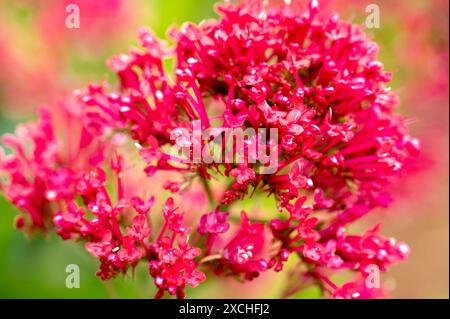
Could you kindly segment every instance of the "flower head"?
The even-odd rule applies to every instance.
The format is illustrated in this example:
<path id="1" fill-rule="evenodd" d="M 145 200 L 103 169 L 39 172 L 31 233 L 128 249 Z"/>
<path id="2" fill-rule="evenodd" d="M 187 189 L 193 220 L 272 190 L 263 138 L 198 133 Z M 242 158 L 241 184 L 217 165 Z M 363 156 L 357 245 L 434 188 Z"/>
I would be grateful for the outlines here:
<path id="1" fill-rule="evenodd" d="M 315 0 L 302 13 L 285 4 L 269 6 L 263 1 L 250 1 L 239 5 L 225 4 L 218 6 L 219 18 L 196 25 L 189 23 L 168 32 L 174 44 L 171 48 L 145 28 L 139 31 L 140 48 L 111 58 L 108 63 L 120 80 L 120 89 L 108 93 L 107 85 L 91 85 L 83 92 L 76 94 L 76 104 L 81 110 L 75 119 L 79 126 L 76 152 L 61 149 L 48 113 L 43 112 L 38 123 L 18 130 L 16 135 L 3 138 L 14 151 L 14 155 L 0 155 L 0 168 L 9 178 L 2 188 L 9 199 L 30 217 L 32 227 L 45 229 L 53 223 L 62 238 L 83 240 L 88 251 L 101 262 L 98 276 L 105 280 L 134 268 L 142 259 L 147 262 L 160 299 L 166 292 L 181 298 L 187 285 L 195 287 L 207 277 L 198 267 L 210 266 L 216 275 L 233 275 L 249 280 L 270 269 L 282 271 L 290 257 L 299 258 L 302 277 L 315 280 L 329 296 L 350 298 L 378 296 L 368 291 L 356 280 L 341 287 L 336 286 L 324 273 L 342 270 L 353 271 L 357 278 L 367 276 L 367 265 L 376 265 L 382 271 L 407 257 L 409 249 L 406 245 L 378 235 L 377 227 L 361 235 L 347 235 L 344 228 L 378 207 L 387 207 L 391 200 L 387 187 L 403 175 L 405 162 L 417 154 L 420 142 L 409 135 L 405 120 L 393 111 L 399 100 L 388 87 L 391 75 L 376 58 L 378 46 L 367 38 L 360 27 L 341 21 L 337 15 L 322 15 Z M 126 159 L 114 141 L 118 134 L 129 136 L 135 143 L 135 152 L 145 163 L 145 168 L 137 173 L 151 177 L 162 172 L 180 176 L 178 181 L 165 181 L 163 188 L 177 195 L 201 178 L 213 211 L 196 218 L 186 218 L 173 197 L 169 197 L 152 225 L 155 197 L 145 199 L 138 194 L 124 191 Z M 198 128 L 219 131 L 227 128 L 276 130 L 276 138 L 263 141 L 261 146 L 278 154 L 275 171 L 267 175 L 266 164 L 252 149 L 259 140 L 251 137 L 246 139 L 240 149 L 251 158 L 236 156 L 224 163 L 197 160 L 196 141 L 202 148 L 209 142 L 195 137 Z M 242 199 L 263 194 L 275 198 L 280 215 L 267 214 L 255 220 L 242 211 L 240 225 L 233 225 L 232 213 L 222 213 Z M 220 200 L 208 186 L 213 179 L 229 181 Z M 195 160 L 189 161 L 167 150 L 182 146 L 185 155 Z M 164 61 L 169 58 L 176 60 L 174 70 L 167 70 Z M 23 228 L 27 221 L 18 218 L 16 225 Z M 225 151 L 228 143 L 220 143 L 218 149 Z M 232 150 L 240 145 L 232 139 Z M 24 146 L 31 141 L 32 151 Z"/>

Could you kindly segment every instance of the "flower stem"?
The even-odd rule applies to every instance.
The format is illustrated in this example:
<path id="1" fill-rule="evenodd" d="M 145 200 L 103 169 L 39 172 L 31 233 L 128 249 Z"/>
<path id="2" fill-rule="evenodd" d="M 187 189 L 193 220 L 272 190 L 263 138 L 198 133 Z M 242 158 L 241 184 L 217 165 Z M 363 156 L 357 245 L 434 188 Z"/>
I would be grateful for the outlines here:
<path id="1" fill-rule="evenodd" d="M 208 199 L 209 205 L 210 203 L 211 209 L 212 209 L 215 203 L 214 197 L 210 186 L 208 181 L 206 178 L 202 178 L 202 183 L 206 193 Z"/>
<path id="2" fill-rule="evenodd" d="M 222 257 L 222 255 L 220 254 L 217 254 L 213 255 L 209 255 L 207 256 L 202 258 L 199 262 L 199 264 L 205 263 L 213 260 L 221 259 Z"/>

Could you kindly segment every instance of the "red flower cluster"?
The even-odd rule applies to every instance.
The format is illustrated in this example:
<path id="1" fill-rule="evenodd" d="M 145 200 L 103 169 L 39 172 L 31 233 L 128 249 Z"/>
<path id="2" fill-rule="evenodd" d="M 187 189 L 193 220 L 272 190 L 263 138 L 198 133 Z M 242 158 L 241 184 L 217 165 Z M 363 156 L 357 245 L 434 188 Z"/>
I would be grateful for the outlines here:
<path id="1" fill-rule="evenodd" d="M 249 280 L 270 269 L 280 272 L 290 255 L 296 255 L 305 267 L 305 275 L 310 275 L 334 297 L 368 297 L 367 288 L 357 282 L 338 288 L 324 273 L 346 268 L 367 277 L 366 266 L 375 265 L 382 271 L 407 256 L 409 249 L 406 245 L 377 235 L 378 226 L 362 235 L 347 235 L 344 228 L 379 206 L 387 206 L 391 200 L 386 187 L 403 174 L 402 162 L 418 153 L 419 142 L 408 135 L 404 120 L 392 112 L 398 100 L 386 86 L 392 77 L 376 59 L 377 45 L 367 39 L 360 28 L 342 21 L 335 15 L 325 17 L 319 14 L 317 2 L 312 1 L 307 12 L 300 14 L 287 5 L 267 6 L 259 1 L 251 1 L 244 5 L 219 5 L 220 19 L 208 21 L 198 25 L 186 24 L 169 32 L 175 46 L 171 49 L 143 28 L 138 34 L 142 48 L 111 58 L 109 65 L 118 75 L 121 83 L 119 92 L 108 93 L 105 86 L 90 85 L 86 92 L 76 95 L 83 112 L 78 119 L 82 126 L 81 148 L 73 160 L 59 159 L 61 150 L 52 131 L 48 113 L 44 114 L 38 127 L 19 131 L 16 138 L 6 136 L 5 141 L 15 149 L 15 155 L 1 157 L 1 168 L 11 176 L 4 187 L 8 198 L 30 216 L 33 226 L 43 228 L 45 218 L 50 215 L 62 238 L 80 238 L 87 241 L 86 249 L 101 261 L 99 277 L 108 279 L 146 259 L 158 291 L 155 297 L 162 297 L 165 291 L 183 298 L 186 283 L 194 287 L 206 277 L 197 268 L 200 263 L 210 266 L 217 275 L 237 275 Z M 125 132 L 135 141 L 141 156 L 148 164 L 144 171 L 149 177 L 160 171 L 180 172 L 183 182 L 168 181 L 164 186 L 176 194 L 197 177 L 205 183 L 219 175 L 231 181 L 222 198 L 216 202 L 209 188 L 205 189 L 216 210 L 200 217 L 198 227 L 186 227 L 171 198 L 163 209 L 164 222 L 156 238 L 148 214 L 154 202 L 124 194 L 122 182 L 123 159 L 114 148 L 109 156 L 92 156 L 105 153 L 105 142 Z M 192 121 L 200 121 L 202 128 L 265 128 L 278 130 L 278 141 L 267 141 L 269 148 L 277 148 L 279 164 L 274 174 L 261 174 L 261 163 L 190 163 L 167 152 L 167 147 L 175 145 L 174 133 L 188 148 L 192 147 L 190 139 L 178 132 L 184 130 L 193 133 Z M 244 198 L 262 192 L 274 196 L 279 204 L 280 218 L 252 221 L 243 211 L 240 225 L 229 225 L 227 210 Z M 106 169 L 114 173 L 117 197 L 115 201 L 108 190 Z M 196 248 L 189 245 L 190 229 L 197 229 L 201 240 Z M 168 57 L 176 60 L 174 75 L 165 69 L 164 61 Z M 31 139 L 34 148 L 31 155 L 26 155 L 22 138 Z M 76 162 L 79 158 L 90 158 L 82 164 Z M 93 142 L 103 146 L 89 147 Z M 22 218 L 17 225 L 23 227 Z"/>

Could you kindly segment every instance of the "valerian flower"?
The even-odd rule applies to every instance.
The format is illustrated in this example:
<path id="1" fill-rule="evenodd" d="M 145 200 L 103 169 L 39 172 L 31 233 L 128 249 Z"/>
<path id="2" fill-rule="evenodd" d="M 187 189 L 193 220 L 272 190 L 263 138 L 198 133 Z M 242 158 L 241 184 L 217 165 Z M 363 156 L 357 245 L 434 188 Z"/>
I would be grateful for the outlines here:
<path id="1" fill-rule="evenodd" d="M 198 25 L 188 23 L 169 32 L 173 48 L 144 28 L 139 31 L 140 48 L 111 58 L 108 64 L 118 74 L 120 89 L 110 91 L 107 85 L 92 85 L 75 96 L 82 111 L 77 120 L 82 132 L 77 157 L 65 157 L 53 132 L 49 114 L 44 113 L 38 126 L 18 131 L 16 137 L 6 136 L 5 142 L 15 150 L 14 155 L 1 156 L 1 168 L 9 177 L 3 188 L 7 197 L 31 218 L 33 227 L 47 229 L 49 217 L 61 238 L 84 240 L 87 250 L 100 261 L 99 276 L 105 280 L 126 272 L 145 259 L 157 290 L 156 297 L 161 298 L 167 292 L 182 299 L 186 284 L 195 287 L 206 278 L 200 267 L 210 267 L 216 275 L 230 275 L 251 281 L 262 272 L 271 270 L 281 272 L 290 258 L 299 258 L 302 276 L 321 286 L 324 293 L 333 297 L 356 298 L 378 297 L 382 294 L 361 286 L 358 278 L 339 288 L 327 277 L 327 273 L 345 269 L 354 272 L 356 278 L 367 277 L 367 266 L 374 265 L 382 271 L 407 257 L 410 248 L 405 244 L 380 236 L 376 227 L 360 235 L 348 235 L 344 229 L 376 208 L 388 206 L 391 200 L 387 187 L 404 174 L 403 164 L 419 151 L 419 141 L 409 135 L 404 119 L 393 111 L 399 100 L 387 85 L 392 76 L 376 58 L 377 45 L 368 40 L 360 27 L 341 21 L 335 13 L 329 16 L 321 14 L 317 1 L 312 1 L 308 10 L 300 13 L 287 4 L 269 6 L 263 1 L 250 1 L 243 4 L 223 4 L 218 6 L 219 19 L 206 21 Z M 147 165 L 140 173 L 152 179 L 156 173 L 168 172 L 182 176 L 180 181 L 167 180 L 163 187 L 177 195 L 187 189 L 197 179 L 202 180 L 213 211 L 188 220 L 170 196 L 160 212 L 154 212 L 155 198 L 145 198 L 124 191 L 125 160 L 118 148 L 108 143 L 118 134 L 125 134 L 135 142 L 136 152 Z M 277 139 L 264 142 L 268 149 L 276 149 L 278 156 L 274 173 L 266 174 L 265 162 L 248 160 L 225 162 L 189 161 L 167 150 L 180 144 L 190 159 L 198 155 L 195 146 L 196 124 L 202 129 L 273 129 L 278 132 Z M 259 214 L 256 220 L 244 212 L 234 217 L 231 208 L 240 204 L 241 200 L 264 193 L 277 201 L 280 216 Z M 220 177 L 229 181 L 221 197 L 209 188 L 209 182 Z M 242 148 L 251 155 L 251 146 L 258 140 L 249 138 Z M 155 213 L 162 216 L 162 224 L 155 226 L 150 222 Z M 176 59 L 174 70 L 166 69 L 164 59 Z M 29 155 L 22 145 L 30 139 L 34 150 Z M 19 219 L 17 226 L 23 229 L 25 222 Z M 210 141 L 199 140 L 201 148 Z"/>

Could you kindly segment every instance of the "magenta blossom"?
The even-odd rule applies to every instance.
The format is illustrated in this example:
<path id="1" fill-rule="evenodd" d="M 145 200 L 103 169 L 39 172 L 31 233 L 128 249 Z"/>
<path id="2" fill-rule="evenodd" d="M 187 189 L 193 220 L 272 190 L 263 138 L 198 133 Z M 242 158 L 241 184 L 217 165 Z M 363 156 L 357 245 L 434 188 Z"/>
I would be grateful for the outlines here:
<path id="1" fill-rule="evenodd" d="M 380 236 L 378 226 L 361 235 L 347 235 L 344 229 L 376 208 L 389 206 L 391 199 L 388 187 L 405 173 L 404 163 L 418 153 L 420 142 L 409 135 L 405 120 L 393 112 L 399 100 L 387 86 L 392 76 L 376 58 L 378 46 L 369 40 L 359 27 L 340 20 L 336 14 L 328 16 L 321 14 L 316 0 L 312 1 L 307 11 L 299 12 L 286 4 L 270 6 L 256 0 L 237 5 L 223 4 L 218 6 L 219 18 L 196 25 L 188 23 L 169 31 L 172 48 L 144 28 L 139 31 L 140 48 L 111 58 L 108 63 L 120 80 L 120 89 L 110 90 L 107 85 L 92 85 L 75 96 L 81 113 L 76 117 L 80 133 L 79 146 L 75 153 L 62 149 L 58 138 L 54 133 L 49 114 L 44 112 L 39 123 L 17 131 L 16 137 L 6 136 L 4 141 L 14 150 L 14 154 L 0 156 L 0 167 L 8 178 L 2 187 L 7 198 L 20 208 L 27 220 L 19 219 L 16 226 L 31 225 L 35 228 L 48 229 L 55 226 L 61 238 L 83 240 L 87 251 L 101 262 L 98 276 L 105 280 L 126 273 L 141 261 L 147 261 L 159 299 L 166 293 L 183 298 L 186 285 L 195 287 L 207 278 L 202 269 L 208 268 L 216 275 L 252 280 L 262 272 L 271 270 L 279 272 L 290 266 L 289 258 L 296 258 L 299 276 L 291 280 L 320 286 L 325 296 L 349 298 L 380 297 L 380 293 L 362 284 L 368 275 L 367 266 L 373 266 L 382 272 L 408 256 L 409 248 L 405 244 Z M 270 129 L 278 131 L 277 139 L 264 141 L 263 145 L 279 154 L 274 173 L 266 174 L 266 162 L 244 159 L 225 162 L 188 161 L 168 151 L 181 143 L 188 156 L 197 154 L 192 138 L 197 124 L 203 129 Z M 153 179 L 157 174 L 170 173 L 170 180 L 165 181 L 163 188 L 173 193 L 160 211 L 153 209 L 155 198 L 144 198 L 126 189 L 127 155 L 116 143 L 124 136 L 132 140 L 138 156 L 146 165 L 135 173 Z M 210 204 L 209 213 L 189 214 L 189 218 L 177 207 L 175 197 L 181 195 L 200 180 Z M 279 212 L 268 212 L 259 206 L 257 218 L 244 212 L 236 216 L 243 199 L 258 200 L 263 195 L 275 199 Z M 339 288 L 327 277 L 340 271 L 352 273 L 355 279 Z M 245 140 L 243 151 L 250 152 L 257 139 Z M 174 70 L 167 69 L 164 60 L 175 59 Z M 226 182 L 227 186 L 210 189 L 213 183 Z M 24 145 L 31 142 L 31 153 Z M 209 141 L 201 140 L 202 147 Z"/>

